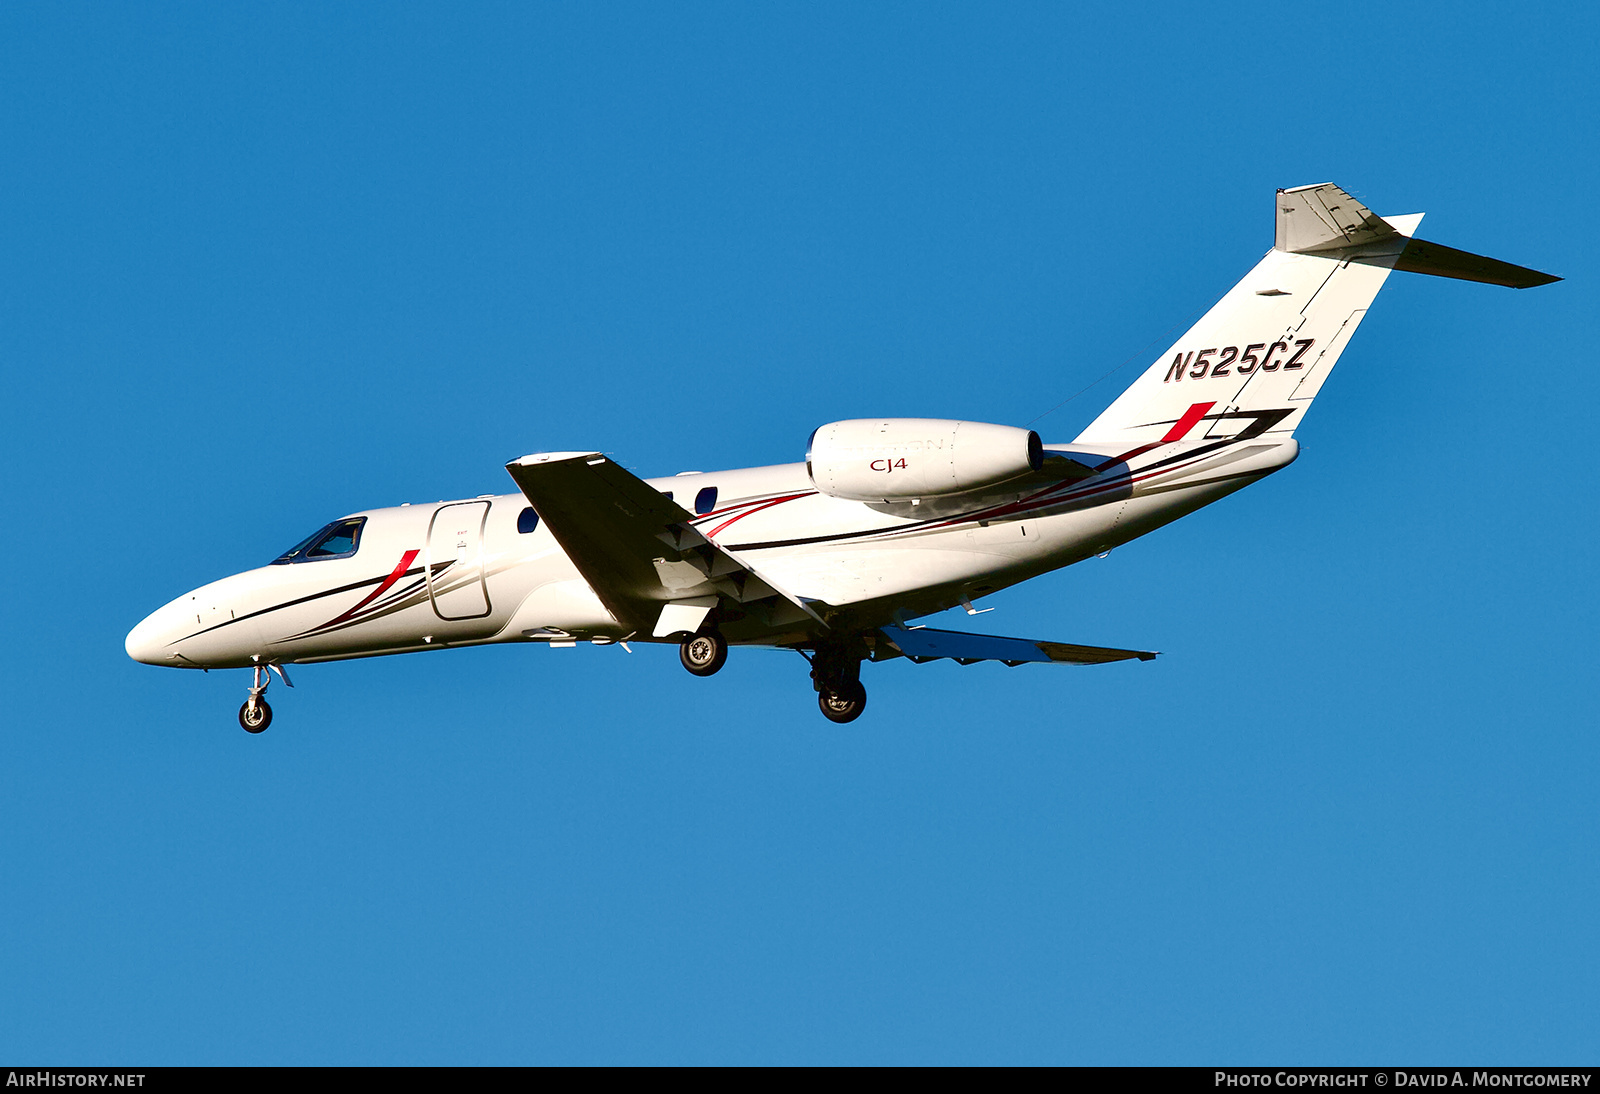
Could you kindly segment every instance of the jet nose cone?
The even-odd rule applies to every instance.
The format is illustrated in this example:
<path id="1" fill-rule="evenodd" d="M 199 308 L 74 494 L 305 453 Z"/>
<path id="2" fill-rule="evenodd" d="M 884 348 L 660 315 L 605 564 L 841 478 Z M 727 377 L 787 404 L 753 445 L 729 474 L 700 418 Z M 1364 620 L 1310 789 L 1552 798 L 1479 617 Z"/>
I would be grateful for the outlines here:
<path id="1" fill-rule="evenodd" d="M 172 664 L 171 637 L 167 617 L 171 614 L 164 608 L 149 615 L 131 630 L 125 639 L 125 649 L 129 656 L 137 662 L 155 665 Z"/>

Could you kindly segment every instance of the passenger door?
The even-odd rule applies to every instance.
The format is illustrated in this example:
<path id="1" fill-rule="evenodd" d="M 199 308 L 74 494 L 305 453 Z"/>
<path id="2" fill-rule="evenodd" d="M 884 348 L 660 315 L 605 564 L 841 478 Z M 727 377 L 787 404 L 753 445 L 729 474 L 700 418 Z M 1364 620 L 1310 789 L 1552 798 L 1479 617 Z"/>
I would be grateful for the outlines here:
<path id="1" fill-rule="evenodd" d="M 485 579 L 483 553 L 484 531 L 491 502 L 481 500 L 442 505 L 435 512 L 429 526 L 426 559 L 428 589 L 436 613 L 442 620 L 463 620 L 485 617 L 491 612 Z"/>

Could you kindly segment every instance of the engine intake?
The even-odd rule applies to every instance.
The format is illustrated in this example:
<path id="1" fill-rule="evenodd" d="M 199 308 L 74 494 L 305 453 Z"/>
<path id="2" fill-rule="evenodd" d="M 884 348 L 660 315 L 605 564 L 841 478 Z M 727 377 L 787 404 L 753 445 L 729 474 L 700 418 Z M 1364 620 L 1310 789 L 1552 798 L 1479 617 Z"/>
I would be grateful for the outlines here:
<path id="1" fill-rule="evenodd" d="M 819 492 L 846 500 L 890 502 L 955 495 L 991 487 L 1043 468 L 1044 452 L 1039 436 L 1031 430 L 993 424 L 937 419 L 852 419 L 825 425 L 813 432 L 807 454 L 807 472 Z"/>

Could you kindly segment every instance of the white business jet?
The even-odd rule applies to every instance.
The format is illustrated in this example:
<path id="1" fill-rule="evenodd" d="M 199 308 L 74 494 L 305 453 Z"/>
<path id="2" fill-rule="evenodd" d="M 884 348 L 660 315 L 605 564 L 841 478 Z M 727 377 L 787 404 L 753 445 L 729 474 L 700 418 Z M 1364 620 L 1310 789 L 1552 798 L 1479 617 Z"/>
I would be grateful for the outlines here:
<path id="1" fill-rule="evenodd" d="M 187 668 L 253 668 L 255 677 L 238 721 L 257 734 L 272 721 L 265 694 L 274 672 L 289 685 L 289 665 L 495 643 L 675 643 L 687 671 L 705 677 L 721 669 L 730 646 L 781 647 L 806 656 L 823 715 L 836 722 L 851 722 L 866 706 L 860 664 L 894 658 L 1083 665 L 1156 657 L 1152 652 L 962 633 L 915 626 L 909 620 L 973 602 L 997 590 L 1108 551 L 1286 467 L 1299 453 L 1294 432 L 1392 269 L 1525 288 L 1561 279 L 1413 238 L 1421 214 L 1380 218 L 1336 185 L 1322 184 L 1277 192 L 1275 245 L 1262 261 L 1071 443 L 1046 445 L 1029 429 L 954 420 L 873 418 L 835 422 L 814 430 L 804 463 L 642 480 L 599 452 L 524 455 L 506 467 L 521 493 L 357 512 L 322 527 L 269 564 L 186 592 L 139 623 L 126 638 L 127 654 L 142 663 Z"/>

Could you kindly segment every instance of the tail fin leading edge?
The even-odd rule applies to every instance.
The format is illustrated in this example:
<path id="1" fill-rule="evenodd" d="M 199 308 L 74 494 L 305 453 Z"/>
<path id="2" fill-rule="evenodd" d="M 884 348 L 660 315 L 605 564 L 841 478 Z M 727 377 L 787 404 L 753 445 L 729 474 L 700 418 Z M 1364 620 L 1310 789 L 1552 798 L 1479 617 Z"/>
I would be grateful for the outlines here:
<path id="1" fill-rule="evenodd" d="M 1336 185 L 1326 183 L 1277 192 L 1275 248 L 1142 375 L 1075 440 L 1082 444 L 1150 443 L 1165 440 L 1203 404 L 1209 404 L 1181 440 L 1268 437 L 1282 440 L 1292 434 L 1392 269 L 1526 288 L 1561 280 L 1550 275 L 1412 238 L 1422 214 L 1380 218 Z"/>

